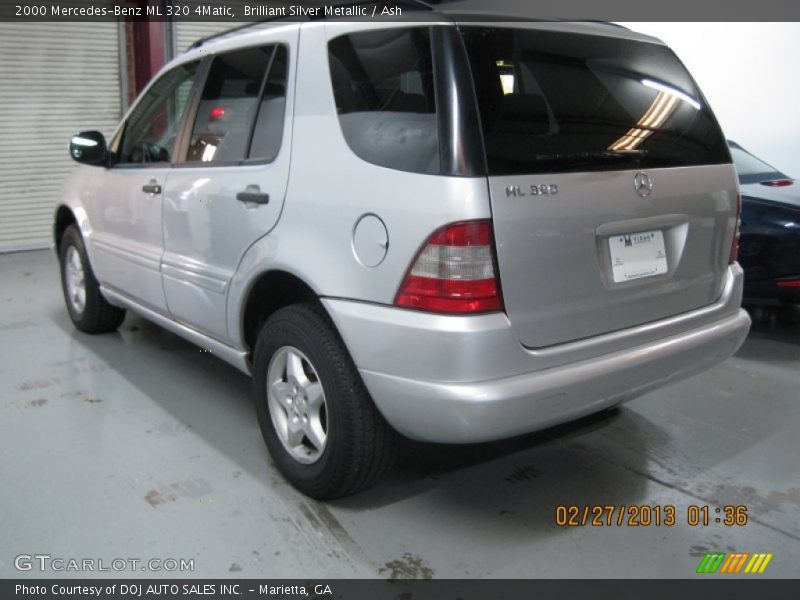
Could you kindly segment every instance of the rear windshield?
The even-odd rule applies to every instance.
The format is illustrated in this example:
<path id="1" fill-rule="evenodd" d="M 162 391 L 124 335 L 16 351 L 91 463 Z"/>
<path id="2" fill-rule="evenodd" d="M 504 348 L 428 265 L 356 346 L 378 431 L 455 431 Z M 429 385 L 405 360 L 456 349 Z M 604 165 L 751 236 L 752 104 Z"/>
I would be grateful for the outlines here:
<path id="1" fill-rule="evenodd" d="M 673 52 L 660 45 L 596 35 L 518 29 L 464 26 L 462 32 L 470 63 L 480 112 L 489 175 L 688 166 L 731 162 L 724 135 L 691 78 Z"/>

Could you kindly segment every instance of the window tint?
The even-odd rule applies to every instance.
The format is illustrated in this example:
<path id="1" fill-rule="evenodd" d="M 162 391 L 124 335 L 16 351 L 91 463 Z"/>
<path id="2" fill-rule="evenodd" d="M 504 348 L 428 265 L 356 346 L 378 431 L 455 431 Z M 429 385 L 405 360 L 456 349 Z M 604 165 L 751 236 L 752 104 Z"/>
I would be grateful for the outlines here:
<path id="1" fill-rule="evenodd" d="M 246 158 L 252 126 L 259 104 L 263 81 L 275 46 L 242 49 L 216 56 L 213 60 L 198 107 L 188 150 L 187 160 L 209 162 L 237 162 Z"/>
<path id="2" fill-rule="evenodd" d="M 381 31 L 350 34 L 332 40 L 329 45 L 329 60 L 335 100 L 344 137 L 355 154 L 367 161 L 378 165 L 401 170 L 424 173 L 438 173 L 440 168 L 438 130 L 433 74 L 430 34 L 428 28 L 400 28 Z"/>
<path id="3" fill-rule="evenodd" d="M 177 67 L 164 75 L 151 86 L 134 109 L 126 123 L 118 159 L 118 163 L 166 163 L 171 162 L 175 143 L 183 113 L 194 81 L 198 66 L 196 62 Z"/>
<path id="4" fill-rule="evenodd" d="M 249 158 L 263 160 L 272 160 L 277 156 L 282 140 L 285 114 L 288 61 L 288 50 L 283 46 L 278 46 L 263 91 L 253 132 Z"/>
<path id="5" fill-rule="evenodd" d="M 469 26 L 462 29 L 476 90 L 490 174 L 553 172 L 681 166 L 731 162 L 722 133 L 689 74 L 670 50 L 660 45 L 596 35 Z"/>

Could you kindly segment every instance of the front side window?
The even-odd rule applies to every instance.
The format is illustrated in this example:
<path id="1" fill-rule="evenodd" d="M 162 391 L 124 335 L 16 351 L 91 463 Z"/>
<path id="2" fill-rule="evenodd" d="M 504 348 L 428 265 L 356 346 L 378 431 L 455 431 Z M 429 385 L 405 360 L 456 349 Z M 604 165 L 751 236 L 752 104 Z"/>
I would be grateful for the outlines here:
<path id="1" fill-rule="evenodd" d="M 480 113 L 489 174 L 544 173 L 685 166 L 730 163 L 730 157 L 720 128 L 693 81 L 674 53 L 663 45 L 609 36 L 525 29 L 466 26 L 462 28 Z"/>
<path id="2" fill-rule="evenodd" d="M 426 28 L 398 28 L 381 31 L 353 33 L 336 38 L 329 43 L 329 61 L 335 101 L 340 124 L 345 140 L 356 155 L 371 163 L 399 170 L 423 173 L 438 173 L 440 169 L 438 129 L 430 29 Z"/>
<path id="3" fill-rule="evenodd" d="M 282 136 L 285 104 L 287 65 L 287 52 L 284 46 L 267 46 L 242 49 L 214 57 L 198 107 L 189 146 L 187 160 L 211 163 L 224 163 L 239 162 L 249 158 L 271 161 L 277 154 Z"/>
<path id="4" fill-rule="evenodd" d="M 179 132 L 180 124 L 195 78 L 199 63 L 194 62 L 179 66 L 165 74 L 152 85 L 137 104 L 126 122 L 117 162 L 123 164 L 172 163 L 175 144 Z"/>

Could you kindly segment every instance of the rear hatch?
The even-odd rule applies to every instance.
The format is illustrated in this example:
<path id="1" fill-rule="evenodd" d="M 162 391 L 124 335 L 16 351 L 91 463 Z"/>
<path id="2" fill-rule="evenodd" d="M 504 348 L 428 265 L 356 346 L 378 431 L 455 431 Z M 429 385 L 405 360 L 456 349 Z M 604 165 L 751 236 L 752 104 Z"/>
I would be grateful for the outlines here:
<path id="1" fill-rule="evenodd" d="M 679 314 L 714 302 L 721 295 L 735 227 L 737 184 L 724 136 L 692 79 L 675 55 L 661 43 L 610 26 L 596 25 L 481 26 L 461 25 L 474 82 L 482 124 L 501 284 L 506 310 L 516 336 L 525 347 L 544 347 L 615 331 Z"/>

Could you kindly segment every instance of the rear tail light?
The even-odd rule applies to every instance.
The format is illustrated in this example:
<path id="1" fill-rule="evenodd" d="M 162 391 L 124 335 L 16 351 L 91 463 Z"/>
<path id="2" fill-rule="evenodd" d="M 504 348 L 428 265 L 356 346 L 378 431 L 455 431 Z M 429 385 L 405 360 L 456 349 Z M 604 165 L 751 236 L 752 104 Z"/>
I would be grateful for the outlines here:
<path id="1" fill-rule="evenodd" d="M 792 288 L 796 287 L 800 288 L 800 280 L 791 280 L 787 281 L 778 281 L 777 284 L 778 287 Z"/>
<path id="2" fill-rule="evenodd" d="M 784 187 L 792 185 L 795 181 L 791 179 L 781 179 L 777 180 L 760 182 L 762 186 L 763 185 L 771 187 Z"/>
<path id="3" fill-rule="evenodd" d="M 738 259 L 739 249 L 739 243 L 741 220 L 741 214 L 742 204 L 741 195 L 737 194 L 737 201 L 736 218 L 734 234 L 729 259 L 729 264 L 733 263 Z"/>
<path id="4" fill-rule="evenodd" d="M 496 274 L 492 224 L 490 220 L 481 220 L 456 223 L 443 227 L 432 234 L 421 249 L 401 285 L 395 300 L 396 306 L 432 312 L 462 314 L 498 311 L 503 309 L 498 279 Z"/>

